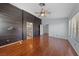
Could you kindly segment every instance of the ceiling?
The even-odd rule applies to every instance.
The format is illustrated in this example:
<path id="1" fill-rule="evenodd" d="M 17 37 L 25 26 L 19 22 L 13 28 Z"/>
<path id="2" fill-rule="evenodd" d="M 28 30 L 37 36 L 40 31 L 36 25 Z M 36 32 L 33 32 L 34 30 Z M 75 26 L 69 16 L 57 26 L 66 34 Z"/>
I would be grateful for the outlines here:
<path id="1" fill-rule="evenodd" d="M 49 16 L 45 17 L 39 17 L 39 18 L 43 19 L 44 18 L 48 18 L 51 19 L 49 18 L 54 19 L 58 18 L 56 19 L 61 18 L 68 18 L 73 12 L 77 7 L 78 4 L 76 3 L 46 3 L 46 9 L 50 12 L 52 13 L 47 15 Z M 39 12 L 41 9 L 41 7 L 37 4 L 39 3 L 11 3 L 11 4 L 16 6 L 17 7 L 22 9 L 38 17 L 38 15 L 39 14 L 35 14 L 35 12 Z"/>

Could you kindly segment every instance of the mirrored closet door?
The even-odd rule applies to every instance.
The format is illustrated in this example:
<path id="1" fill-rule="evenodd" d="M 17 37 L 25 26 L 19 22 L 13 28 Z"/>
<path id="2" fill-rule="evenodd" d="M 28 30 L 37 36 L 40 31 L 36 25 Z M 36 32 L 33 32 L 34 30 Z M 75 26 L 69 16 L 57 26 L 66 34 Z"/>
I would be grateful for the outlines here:
<path id="1" fill-rule="evenodd" d="M 33 23 L 29 22 L 26 22 L 26 28 L 27 32 L 26 30 L 27 36 L 26 35 L 27 39 L 32 39 L 33 37 Z"/>

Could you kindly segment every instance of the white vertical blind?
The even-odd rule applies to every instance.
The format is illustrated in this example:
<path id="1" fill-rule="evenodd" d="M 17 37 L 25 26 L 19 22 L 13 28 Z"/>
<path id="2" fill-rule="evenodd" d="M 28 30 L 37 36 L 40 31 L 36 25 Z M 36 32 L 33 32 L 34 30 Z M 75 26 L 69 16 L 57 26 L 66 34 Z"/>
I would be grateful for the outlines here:
<path id="1" fill-rule="evenodd" d="M 79 13 L 75 15 L 69 22 L 69 28 L 70 26 L 69 30 L 70 34 L 70 37 L 77 41 L 79 41 Z"/>

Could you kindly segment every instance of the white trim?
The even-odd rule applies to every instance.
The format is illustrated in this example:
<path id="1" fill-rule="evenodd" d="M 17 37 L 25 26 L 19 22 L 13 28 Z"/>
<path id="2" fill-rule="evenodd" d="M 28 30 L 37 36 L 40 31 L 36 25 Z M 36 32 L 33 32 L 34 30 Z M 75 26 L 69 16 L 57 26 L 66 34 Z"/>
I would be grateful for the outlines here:
<path id="1" fill-rule="evenodd" d="M 1 48 L 9 46 L 17 43 L 22 44 L 22 41 L 24 40 L 22 40 L 12 43 L 1 46 L 0 47 Z"/>

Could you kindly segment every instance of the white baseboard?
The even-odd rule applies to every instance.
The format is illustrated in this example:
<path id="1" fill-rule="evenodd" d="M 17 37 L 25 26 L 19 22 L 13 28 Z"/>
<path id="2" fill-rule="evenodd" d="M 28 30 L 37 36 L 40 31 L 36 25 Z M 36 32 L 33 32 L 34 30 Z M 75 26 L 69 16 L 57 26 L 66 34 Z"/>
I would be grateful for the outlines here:
<path id="1" fill-rule="evenodd" d="M 71 39 L 68 40 L 71 45 L 79 57 L 78 49 L 77 51 L 75 44 L 75 41 Z"/>
<path id="2" fill-rule="evenodd" d="M 53 36 L 49 35 L 50 37 L 54 37 L 64 39 L 66 39 L 67 41 L 68 37 L 62 36 L 56 35 L 58 36 Z"/>

